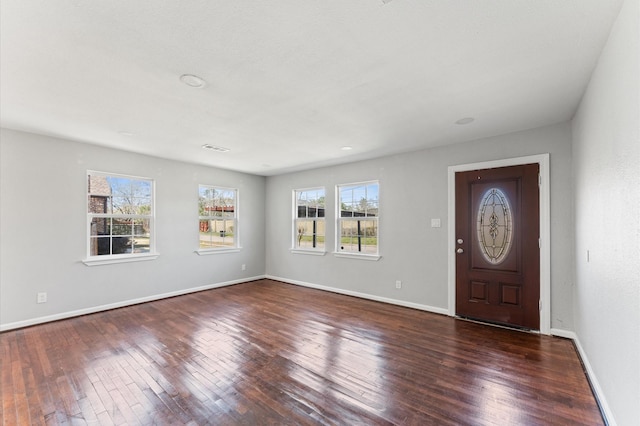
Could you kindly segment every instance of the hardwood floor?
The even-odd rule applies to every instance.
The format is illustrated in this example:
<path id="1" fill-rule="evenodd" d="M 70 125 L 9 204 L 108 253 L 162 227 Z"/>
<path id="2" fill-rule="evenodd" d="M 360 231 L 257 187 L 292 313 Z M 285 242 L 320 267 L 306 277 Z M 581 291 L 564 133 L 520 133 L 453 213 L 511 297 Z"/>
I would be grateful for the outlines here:
<path id="1" fill-rule="evenodd" d="M 0 334 L 1 400 L 0 425 L 58 424 L 203 425 L 319 424 L 354 425 L 403 424 L 412 425 L 447 424 L 491 425 L 604 424 L 571 340 L 566 340 L 491 327 L 415 310 L 266 280 L 262 280 L 6 332 Z"/>

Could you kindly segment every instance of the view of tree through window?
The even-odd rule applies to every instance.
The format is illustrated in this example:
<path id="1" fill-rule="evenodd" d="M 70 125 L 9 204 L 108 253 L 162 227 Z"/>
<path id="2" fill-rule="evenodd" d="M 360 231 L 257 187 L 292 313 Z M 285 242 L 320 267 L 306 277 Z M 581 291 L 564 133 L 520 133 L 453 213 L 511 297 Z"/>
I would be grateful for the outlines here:
<path id="1" fill-rule="evenodd" d="M 153 218 L 153 181 L 149 179 L 110 175 L 90 171 L 88 175 L 88 207 L 89 229 L 89 256 L 115 255 L 149 253 L 151 249 L 152 237 L 151 233 Z"/>
<path id="2" fill-rule="evenodd" d="M 358 184 L 338 185 L 339 207 L 337 237 L 337 251 L 342 252 L 361 254 L 378 254 L 378 229 L 379 207 L 379 182 L 367 182 Z"/>
<path id="3" fill-rule="evenodd" d="M 324 250 L 325 246 L 325 192 L 324 188 L 298 190 L 294 191 L 295 201 L 294 242 L 294 248 L 316 250 Z"/>
<path id="4" fill-rule="evenodd" d="M 199 185 L 199 247 L 202 249 L 233 248 L 238 246 L 237 235 L 237 190 L 203 185 Z"/>

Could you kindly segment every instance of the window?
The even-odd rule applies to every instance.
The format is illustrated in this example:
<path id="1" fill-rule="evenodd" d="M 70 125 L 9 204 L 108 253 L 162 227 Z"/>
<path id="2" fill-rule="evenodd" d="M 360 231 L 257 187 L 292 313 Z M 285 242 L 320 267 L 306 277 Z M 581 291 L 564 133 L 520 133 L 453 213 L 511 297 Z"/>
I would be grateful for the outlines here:
<path id="1" fill-rule="evenodd" d="M 238 248 L 237 190 L 204 185 L 199 185 L 199 246 L 200 250 L 204 250 L 219 251 L 225 249 L 233 249 Z"/>
<path id="2" fill-rule="evenodd" d="M 154 181 L 146 178 L 107 174 L 98 172 L 89 172 L 87 181 L 88 207 L 88 259 L 85 263 L 90 264 L 92 259 L 119 259 L 147 255 L 155 252 L 153 231 L 154 221 Z"/>
<path id="3" fill-rule="evenodd" d="M 293 231 L 294 239 L 293 248 L 301 250 L 325 251 L 325 192 L 324 188 L 294 190 L 294 229 Z"/>
<path id="4" fill-rule="evenodd" d="M 336 252 L 340 253 L 378 256 L 379 187 L 379 183 L 375 181 L 355 184 L 339 185 L 337 189 L 338 200 L 337 205 L 337 247 Z"/>

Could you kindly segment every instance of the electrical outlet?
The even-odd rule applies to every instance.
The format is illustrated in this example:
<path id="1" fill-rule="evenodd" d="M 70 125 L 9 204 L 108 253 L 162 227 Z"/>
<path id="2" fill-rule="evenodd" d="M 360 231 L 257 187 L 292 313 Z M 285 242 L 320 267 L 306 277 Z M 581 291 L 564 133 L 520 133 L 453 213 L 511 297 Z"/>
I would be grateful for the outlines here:
<path id="1" fill-rule="evenodd" d="M 397 289 L 401 289 L 402 285 L 402 282 L 400 280 L 396 280 L 395 284 L 396 288 Z"/>
<path id="2" fill-rule="evenodd" d="M 242 264 L 241 266 L 241 270 L 244 271 L 246 270 L 246 264 Z"/>
<path id="3" fill-rule="evenodd" d="M 47 301 L 47 293 L 43 292 L 37 294 L 37 303 L 46 303 Z"/>

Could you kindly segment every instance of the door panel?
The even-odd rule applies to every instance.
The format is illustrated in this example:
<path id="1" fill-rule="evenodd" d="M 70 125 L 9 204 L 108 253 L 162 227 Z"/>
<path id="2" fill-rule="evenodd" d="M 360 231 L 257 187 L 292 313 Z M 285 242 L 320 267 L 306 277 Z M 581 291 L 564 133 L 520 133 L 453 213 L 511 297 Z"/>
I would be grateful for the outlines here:
<path id="1" fill-rule="evenodd" d="M 539 240 L 539 209 L 538 164 L 525 165 L 456 173 L 456 315 L 529 329 L 540 329 L 539 304 L 540 293 L 539 272 L 540 263 Z"/>

